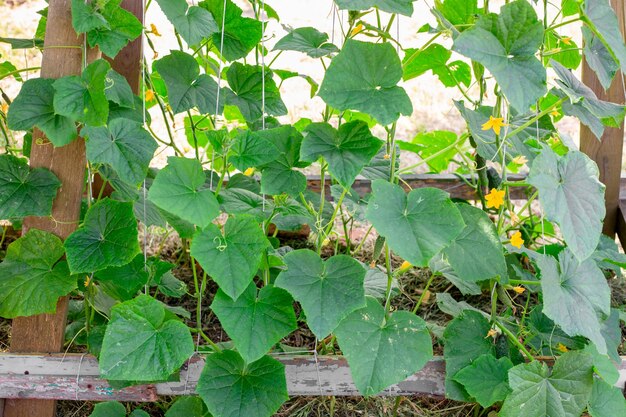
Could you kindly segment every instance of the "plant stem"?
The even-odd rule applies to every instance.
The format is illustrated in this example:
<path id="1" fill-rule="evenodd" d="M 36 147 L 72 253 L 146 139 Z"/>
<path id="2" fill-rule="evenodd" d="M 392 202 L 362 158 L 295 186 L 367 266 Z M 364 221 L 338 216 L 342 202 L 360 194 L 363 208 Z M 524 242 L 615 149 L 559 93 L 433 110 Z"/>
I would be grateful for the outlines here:
<path id="1" fill-rule="evenodd" d="M 529 361 L 532 362 L 535 360 L 531 354 L 526 348 L 509 329 L 497 320 L 493 320 L 493 322 L 496 326 L 500 328 L 503 333 L 521 350 Z"/>
<path id="2" fill-rule="evenodd" d="M 437 274 L 437 273 L 433 272 L 430 276 L 419 298 L 417 303 L 413 309 L 412 311 L 414 315 L 415 314 L 416 314 L 423 301 L 432 282 Z"/>

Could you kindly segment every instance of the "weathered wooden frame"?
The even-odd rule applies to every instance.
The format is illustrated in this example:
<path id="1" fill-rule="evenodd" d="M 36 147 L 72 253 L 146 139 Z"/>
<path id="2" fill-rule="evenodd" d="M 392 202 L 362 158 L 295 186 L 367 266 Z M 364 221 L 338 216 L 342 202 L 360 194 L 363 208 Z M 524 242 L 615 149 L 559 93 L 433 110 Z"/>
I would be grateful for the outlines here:
<path id="1" fill-rule="evenodd" d="M 204 364 L 204 358 L 200 355 L 193 356 L 182 368 L 178 380 L 153 384 L 141 385 L 119 389 L 112 388 L 108 382 L 100 377 L 97 359 L 91 355 L 72 354 L 34 355 L 26 355 L 5 353 L 0 355 L 0 396 L 9 399 L 42 399 L 92 401 L 106 401 L 111 400 L 145 402 L 158 401 L 160 396 L 193 395 Z M 355 396 L 360 395 L 354 384 L 345 358 L 338 356 L 291 355 L 275 355 L 285 366 L 289 396 Z M 442 357 L 436 357 L 425 365 L 423 369 L 403 381 L 384 390 L 380 395 L 389 396 L 414 395 L 436 397 L 445 397 L 445 364 Z M 622 357 L 619 381 L 614 385 L 624 390 L 626 381 L 626 357 Z"/>
<path id="2" fill-rule="evenodd" d="M 156 401 L 159 395 L 182 395 L 191 393 L 203 364 L 202 357 L 193 357 L 181 372 L 181 380 L 184 384 L 172 382 L 128 388 L 121 390 L 112 390 L 106 381 L 100 379 L 96 359 L 87 355 L 49 355 L 0 353 L 0 417 L 48 417 L 55 407 L 52 402 L 26 401 L 17 406 L 13 401 L 23 399 L 123 400 L 134 401 Z M 610 236 L 618 235 L 623 247 L 626 247 L 626 180 L 620 179 L 624 131 L 623 126 L 619 129 L 607 129 L 602 141 L 598 141 L 585 127 L 581 128 L 581 150 L 588 154 L 598 165 L 601 179 L 607 187 L 605 200 L 607 209 L 604 232 Z M 339 357 L 278 357 L 286 365 L 290 395 L 358 395 L 345 360 Z M 44 351 L 58 350 L 58 337 L 53 340 L 41 336 L 51 332 L 45 329 L 63 329 L 65 324 L 65 307 L 55 316 L 42 315 L 19 321 L 18 332 L 14 323 L 13 351 Z M 383 395 L 420 395 L 443 396 L 444 364 L 440 358 L 428 363 L 424 369 L 407 380 L 384 391 Z M 419 175 L 406 178 L 412 188 L 431 186 L 446 190 L 455 198 L 475 199 L 475 190 L 454 175 Z M 140 72 L 141 42 L 136 41 L 125 49 L 113 63 L 113 67 L 128 79 L 137 93 Z M 601 99 L 624 103 L 622 80 L 618 75 L 609 91 L 605 92 L 585 62 L 583 68 L 583 80 Z M 621 25 L 622 33 L 626 35 L 626 7 L 623 0 L 611 0 Z M 142 19 L 143 0 L 124 0 L 122 5 Z M 52 43 L 70 44 L 63 37 L 74 36 L 70 24 L 66 24 Z M 51 9 L 68 10 L 69 0 L 50 0 Z M 626 358 L 622 358 L 619 386 L 622 390 L 626 381 Z M 355 188 L 362 193 L 369 190 L 369 181 L 356 180 Z M 524 188 L 511 188 L 511 198 L 525 199 Z M 321 184 L 319 179 L 309 178 L 309 185 L 318 191 L 329 184 Z M 3 398 L 13 405 L 5 408 Z M 51 150 L 41 157 L 50 158 Z"/>

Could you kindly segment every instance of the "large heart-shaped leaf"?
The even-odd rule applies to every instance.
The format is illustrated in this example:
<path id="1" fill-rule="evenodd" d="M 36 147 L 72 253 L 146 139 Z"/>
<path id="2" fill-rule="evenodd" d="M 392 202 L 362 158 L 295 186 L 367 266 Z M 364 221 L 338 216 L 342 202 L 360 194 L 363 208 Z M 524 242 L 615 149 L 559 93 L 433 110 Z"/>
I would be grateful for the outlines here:
<path id="1" fill-rule="evenodd" d="M 70 271 L 74 274 L 95 272 L 109 267 L 126 265 L 140 252 L 137 225 L 133 212 L 132 203 L 115 201 L 107 198 L 99 201 L 92 206 L 86 213 L 83 225 L 69 236 L 65 242 L 65 247 Z"/>
<path id="2" fill-rule="evenodd" d="M 121 0 L 113 0 L 107 2 L 99 12 L 107 23 L 87 32 L 87 39 L 90 46 L 93 47 L 98 46 L 102 53 L 113 59 L 121 49 L 125 47 L 128 43 L 141 35 L 143 27 L 135 15 L 120 6 Z"/>
<path id="3" fill-rule="evenodd" d="M 588 65 L 596 74 L 603 87 L 607 91 L 620 68 L 619 63 L 614 59 L 611 53 L 598 37 L 589 28 L 584 26 L 582 29 L 584 47 L 583 51 Z"/>
<path id="4" fill-rule="evenodd" d="M 202 267 L 218 284 L 223 292 L 235 301 L 246 290 L 259 268 L 264 250 L 270 245 L 262 229 L 253 217 L 245 215 L 229 218 L 224 227 L 224 233 L 214 224 L 210 224 L 205 228 L 196 232 L 192 241 L 191 254 L 199 262 Z"/>
<path id="5" fill-rule="evenodd" d="M 340 9 L 357 10 L 366 10 L 376 6 L 378 9 L 391 13 L 399 13 L 410 17 L 413 13 L 413 2 L 416 0 L 334 0 Z"/>
<path id="6" fill-rule="evenodd" d="M 374 298 L 368 297 L 366 307 L 355 311 L 344 319 L 336 329 L 338 343 L 348 362 L 354 382 L 359 391 L 365 396 L 374 395 L 393 384 L 400 382 L 421 369 L 433 356 L 432 341 L 424 320 L 412 313 L 405 311 L 396 311 L 386 318 L 384 309 Z"/>
<path id="7" fill-rule="evenodd" d="M 167 88 L 169 103 L 175 114 L 189 110 L 195 107 L 202 113 L 208 113 L 213 114 L 222 112 L 225 93 L 222 97 L 218 109 L 217 96 L 218 83 L 208 74 L 200 74 L 199 63 L 190 55 L 180 51 L 171 51 L 170 54 L 154 62 L 154 68 L 161 76 Z"/>
<path id="8" fill-rule="evenodd" d="M 200 43 L 203 39 L 208 37 L 218 31 L 218 27 L 212 15 L 206 10 L 197 6 L 189 6 L 185 0 L 155 0 L 165 15 L 188 45 L 194 45 Z"/>
<path id="9" fill-rule="evenodd" d="M 54 82 L 54 86 L 55 92 L 53 101 L 55 113 L 86 124 L 92 126 L 100 126 L 105 124 L 108 118 L 109 108 L 109 104 L 105 93 L 106 79 L 107 75 L 110 70 L 110 64 L 102 58 L 95 61 L 85 68 L 81 76 L 68 76 L 60 78 Z"/>
<path id="10" fill-rule="evenodd" d="M 566 114 L 578 117 L 584 124 L 588 126 L 600 140 L 604 131 L 604 126 L 618 127 L 622 124 L 626 110 L 625 106 L 599 100 L 594 92 L 588 87 L 581 82 L 567 69 L 557 62 L 551 61 L 552 66 L 556 72 L 559 78 L 556 82 L 564 93 L 570 98 L 569 102 L 563 103 L 562 108 Z"/>
<path id="11" fill-rule="evenodd" d="M 51 213 L 53 201 L 61 184 L 57 177 L 51 172 L 44 168 L 37 168 L 30 170 L 27 161 L 12 155 L 0 155 L 0 219 L 21 218 L 27 216 L 46 216 Z"/>
<path id="12" fill-rule="evenodd" d="M 602 229 L 602 222 L 605 216 L 604 193 L 604 186 L 598 179 L 598 169 L 595 163 L 582 152 L 570 151 L 565 155 L 560 157 L 548 147 L 544 148 L 538 157 L 534 160 L 528 176 L 528 182 L 539 190 L 539 199 L 545 211 L 547 219 L 558 223 L 566 243 L 579 260 L 587 259 L 594 251 L 598 244 Z"/>
<path id="13" fill-rule="evenodd" d="M 272 161 L 261 166 L 261 189 L 263 193 L 271 195 L 278 195 L 284 193 L 295 196 L 306 190 L 306 178 L 304 174 L 293 168 L 302 168 L 311 164 L 300 161 L 301 146 L 303 138 L 301 134 L 294 128 L 290 126 L 284 126 L 277 128 L 257 132 L 256 134 L 272 143 L 275 150 Z"/>
<path id="14" fill-rule="evenodd" d="M 612 386 L 604 381 L 599 379 L 594 379 L 591 397 L 590 398 L 588 408 L 589 414 L 593 417 L 609 417 L 626 415 L 626 400 L 622 391 L 618 387 Z"/>
<path id="15" fill-rule="evenodd" d="M 520 112 L 524 112 L 546 93 L 546 71 L 543 65 L 534 55 L 542 44 L 544 36 L 544 29 L 533 8 L 526 0 L 515 0 L 503 6 L 499 15 L 491 14 L 483 15 L 474 27 L 462 32 L 454 41 L 453 50 L 483 64 L 493 75 L 512 106 Z"/>
<path id="16" fill-rule="evenodd" d="M 58 298 L 66 295 L 77 287 L 76 277 L 70 276 L 67 263 L 59 260 L 64 254 L 63 246 L 61 240 L 53 234 L 31 228 L 26 234 L 9 245 L 4 260 L 0 265 L 0 317 L 10 318 L 45 313 L 53 313 L 56 309 Z"/>
<path id="17" fill-rule="evenodd" d="M 377 44 L 352 40 L 348 40 L 340 53 L 334 57 L 326 73 L 319 92 L 320 97 L 329 105 L 340 110 L 357 110 L 368 114 L 375 118 L 380 124 L 386 125 L 396 121 L 401 115 L 410 115 L 413 109 L 411 102 L 404 89 L 396 85 L 402 76 L 402 68 L 399 57 L 391 43 L 383 43 Z"/>
<path id="18" fill-rule="evenodd" d="M 307 319 L 307 323 L 312 332 L 321 340 L 335 329 L 342 319 L 355 310 L 365 305 L 364 282 L 366 271 L 358 261 L 346 255 L 336 255 L 324 261 L 314 252 L 306 249 L 290 252 L 283 258 L 287 266 L 287 270 L 280 273 L 275 282 L 276 286 L 285 289 L 291 293 L 295 300 L 301 304 Z"/>
<path id="19" fill-rule="evenodd" d="M 226 74 L 227 81 L 234 94 L 228 96 L 227 103 L 237 106 L 246 121 L 252 122 L 264 117 L 263 109 L 266 115 L 280 116 L 287 114 L 287 109 L 281 98 L 279 89 L 272 77 L 272 72 L 266 69 L 265 74 L 261 66 L 246 65 L 236 62 L 231 65 Z"/>
<path id="20" fill-rule="evenodd" d="M 432 257 L 448 245 L 461 233 L 465 226 L 460 211 L 449 198 L 448 194 L 438 189 L 430 188 L 413 189 L 407 196 L 400 186 L 376 179 L 372 184 L 373 192 L 368 204 L 366 217 L 374 226 L 380 235 L 386 238 L 390 248 L 396 253 L 414 265 L 421 266 L 426 266 Z"/>
<path id="21" fill-rule="evenodd" d="M 277 152 L 279 152 L 273 142 L 274 134 L 268 134 L 263 131 L 252 132 L 248 130 L 242 132 L 236 137 L 229 154 L 229 162 L 233 164 L 235 168 L 243 172 L 250 167 L 258 167 L 268 163 L 276 159 Z M 286 132 L 287 128 L 274 132 Z"/>
<path id="22" fill-rule="evenodd" d="M 34 127 L 38 127 L 55 146 L 65 146 L 77 137 L 77 130 L 74 121 L 67 117 L 55 113 L 53 102 L 55 93 L 54 86 L 55 79 L 35 78 L 25 81 L 20 92 L 9 108 L 7 119 L 8 127 L 12 130 L 28 130 Z"/>
<path id="23" fill-rule="evenodd" d="M 111 68 L 107 73 L 105 81 L 106 82 L 105 93 L 107 100 L 116 104 L 123 108 L 131 109 L 135 109 L 136 98 L 126 78 Z M 109 113 L 110 117 L 111 113 Z"/>
<path id="24" fill-rule="evenodd" d="M 292 298 L 285 290 L 271 286 L 266 286 L 257 291 L 256 285 L 253 282 L 235 302 L 220 289 L 216 294 L 211 307 L 219 319 L 224 329 L 233 340 L 240 355 L 249 363 L 259 359 L 263 356 L 279 341 L 297 328 Z"/>
<path id="25" fill-rule="evenodd" d="M 469 310 L 464 310 L 460 315 L 449 323 L 444 332 L 444 356 L 446 364 L 446 397 L 460 401 L 469 401 L 470 398 L 463 386 L 453 378 L 459 371 L 469 365 L 475 360 L 483 354 L 495 354 L 495 348 L 490 338 L 486 337 L 491 327 L 490 323 L 480 312 Z"/>
<path id="26" fill-rule="evenodd" d="M 160 170 L 149 190 L 148 197 L 156 206 L 184 220 L 204 228 L 219 214 L 219 203 L 206 183 L 206 175 L 199 160 L 177 157 L 169 157 L 167 166 Z"/>
<path id="27" fill-rule="evenodd" d="M 186 397 L 179 397 L 170 407 L 165 414 L 165 417 L 211 417 L 202 399 L 196 396 L 190 396 Z"/>
<path id="28" fill-rule="evenodd" d="M 220 192 L 218 199 L 220 201 L 223 211 L 232 215 L 245 214 L 253 216 L 259 222 L 266 220 L 272 215 L 274 208 L 273 202 L 254 192 L 240 188 L 229 188 Z"/>
<path id="29" fill-rule="evenodd" d="M 154 381 L 165 380 L 176 371 L 194 353 L 194 344 L 188 327 L 177 319 L 173 314 L 168 311 L 162 303 L 146 295 L 141 295 L 134 299 L 114 306 L 111 310 L 111 318 L 107 327 L 103 342 L 99 363 L 102 378 L 113 380 L 140 381 Z"/>
<path id="30" fill-rule="evenodd" d="M 262 21 L 255 19 L 242 17 L 242 10 L 232 0 L 204 0 L 198 4 L 207 10 L 212 14 L 214 19 L 218 24 L 218 30 L 212 35 L 213 45 L 220 50 L 226 60 L 231 61 L 246 57 L 251 50 L 260 42 L 262 35 Z M 224 32 L 220 31 L 224 23 Z M 227 6 L 224 11 L 224 4 Z"/>
<path id="31" fill-rule="evenodd" d="M 473 282 L 485 280 L 498 276 L 502 278 L 507 277 L 507 268 L 500 240 L 494 224 L 487 214 L 482 210 L 466 204 L 458 204 L 457 206 L 462 216 L 465 226 L 463 230 L 448 247 L 442 251 L 443 256 L 455 272 L 457 277 L 465 281 Z M 477 258 L 476 254 L 481 254 Z"/>
<path id="32" fill-rule="evenodd" d="M 436 9 L 441 12 L 444 17 L 453 25 L 458 26 L 458 30 L 461 31 L 465 29 L 468 24 L 473 22 L 478 12 L 477 0 L 437 0 L 435 4 Z"/>
<path id="33" fill-rule="evenodd" d="M 583 11 L 585 16 L 600 36 L 602 41 L 614 55 L 617 60 L 621 65 L 624 72 L 626 69 L 626 47 L 623 36 L 620 30 L 620 26 L 616 14 L 608 0 L 585 0 Z"/>
<path id="34" fill-rule="evenodd" d="M 497 402 L 503 401 L 511 391 L 508 382 L 508 370 L 513 367 L 513 364 L 507 356 L 497 359 L 493 354 L 484 354 L 455 374 L 454 381 L 461 383 L 470 396 L 474 398 L 483 407 L 488 407 Z"/>
<path id="35" fill-rule="evenodd" d="M 126 407 L 121 403 L 117 401 L 108 401 L 104 402 L 98 403 L 94 406 L 93 412 L 88 417 L 126 417 Z M 82 0 L 77 0 L 78 2 L 82 2 Z"/>
<path id="36" fill-rule="evenodd" d="M 306 134 L 300 150 L 300 157 L 303 161 L 314 162 L 321 156 L 327 161 L 330 172 L 338 181 L 342 185 L 347 188 L 351 186 L 356 177 L 378 152 L 383 142 L 372 135 L 366 123 L 361 121 L 353 121 L 341 125 L 338 130 L 326 123 L 312 123 L 305 130 Z"/>
<path id="37" fill-rule="evenodd" d="M 284 365 L 269 356 L 265 356 L 252 363 L 247 363 L 234 351 L 225 350 L 221 352 L 209 355 L 199 379 L 196 391 L 206 404 L 209 410 L 213 415 L 223 417 L 271 417 L 288 398 L 287 388 Z"/>
<path id="38" fill-rule="evenodd" d="M 554 257 L 547 255 L 540 255 L 537 259 L 537 264 L 541 272 L 541 282 L 544 304 L 543 313 L 561 327 L 570 336 L 580 335 L 589 338 L 596 346 L 600 353 L 607 354 L 607 347 L 605 339 L 601 332 L 601 320 L 599 316 L 610 314 L 610 289 L 602 272 L 592 259 L 586 259 L 581 263 L 574 256 L 570 250 L 566 249 L 559 253 L 558 262 Z"/>
<path id="39" fill-rule="evenodd" d="M 145 179 L 150 162 L 158 146 L 149 132 L 144 129 L 140 123 L 124 119 L 114 119 L 109 122 L 108 126 L 94 127 L 85 127 L 81 132 L 86 138 L 86 154 L 90 162 L 109 164 L 123 181 L 133 185 L 138 185 Z"/>
<path id="40" fill-rule="evenodd" d="M 544 417 L 548 416 L 571 417 L 579 417 L 587 403 L 592 391 L 593 375 L 591 356 L 581 352 L 569 352 L 562 355 L 555 363 L 554 368 L 551 373 L 546 364 L 538 361 L 517 365 L 509 371 L 509 382 L 513 392 L 507 397 L 499 414 L 502 417 Z"/>
<path id="41" fill-rule="evenodd" d="M 471 70 L 468 64 L 462 61 L 458 61 L 448 62 L 452 54 L 450 50 L 441 45 L 435 43 L 424 49 L 407 48 L 402 62 L 403 70 L 403 80 L 409 80 L 419 76 L 430 70 L 433 72 L 446 87 L 455 87 L 462 83 L 469 87 L 471 83 Z"/>
<path id="42" fill-rule="evenodd" d="M 96 272 L 95 277 L 96 281 L 100 284 L 100 288 L 108 295 L 117 300 L 124 301 L 130 300 L 136 296 L 138 291 L 143 288 L 148 282 L 149 276 L 143 254 L 138 254 L 131 262 L 125 265 L 117 267 L 112 267 Z"/>
<path id="43" fill-rule="evenodd" d="M 340 51 L 334 44 L 328 42 L 328 34 L 320 32 L 316 29 L 311 27 L 304 27 L 291 30 L 288 34 L 279 40 L 274 47 L 274 50 L 280 50 L 297 51 L 302 52 L 313 58 L 318 58 Z"/>

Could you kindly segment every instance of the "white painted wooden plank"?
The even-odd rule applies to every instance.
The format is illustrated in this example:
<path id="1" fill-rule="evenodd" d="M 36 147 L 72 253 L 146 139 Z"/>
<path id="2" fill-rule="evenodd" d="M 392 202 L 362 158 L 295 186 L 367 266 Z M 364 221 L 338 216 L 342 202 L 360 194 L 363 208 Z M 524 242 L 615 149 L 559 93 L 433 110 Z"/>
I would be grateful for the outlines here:
<path id="1" fill-rule="evenodd" d="M 190 395 L 194 393 L 196 385 L 204 364 L 204 359 L 200 356 L 193 357 L 182 369 L 178 381 L 116 389 L 112 388 L 107 381 L 100 379 L 97 361 L 94 357 L 87 355 L 24 355 L 5 353 L 0 353 L 0 398 L 68 399 L 73 400 L 93 400 L 156 401 L 158 396 L 171 395 Z M 286 367 L 288 389 L 290 396 L 343 395 L 359 395 L 354 385 L 345 359 L 341 357 L 319 357 L 301 356 L 276 356 Z M 442 358 L 435 358 L 420 371 L 406 380 L 387 389 L 381 395 L 391 396 L 404 395 L 414 395 L 442 397 L 444 394 L 445 366 Z M 620 381 L 616 385 L 623 389 L 626 381 L 626 358 L 623 358 L 620 371 Z"/>

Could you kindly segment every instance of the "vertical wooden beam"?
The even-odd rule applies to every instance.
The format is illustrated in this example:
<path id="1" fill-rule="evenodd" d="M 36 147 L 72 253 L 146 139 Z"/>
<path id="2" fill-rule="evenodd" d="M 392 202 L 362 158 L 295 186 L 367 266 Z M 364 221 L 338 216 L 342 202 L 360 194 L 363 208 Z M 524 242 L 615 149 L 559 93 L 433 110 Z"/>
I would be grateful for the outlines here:
<path id="1" fill-rule="evenodd" d="M 617 221 L 619 212 L 620 184 L 624 135 L 624 125 L 619 128 L 607 128 L 600 142 L 587 127 L 581 124 L 580 145 L 581 150 L 589 156 L 597 163 L 600 173 L 600 179 L 606 186 L 605 202 L 606 206 L 606 216 L 603 229 L 604 234 L 614 238 L 617 228 Z M 622 74 L 618 72 L 609 90 L 605 91 L 594 72 L 590 69 L 585 60 L 583 60 L 582 78 L 584 83 L 592 89 L 600 99 L 624 105 L 624 90 Z M 611 0 L 611 4 L 616 13 L 623 35 L 626 35 L 626 8 L 624 0 Z"/>
<path id="2" fill-rule="evenodd" d="M 35 130 L 30 161 L 31 167 L 45 167 L 55 173 L 62 183 L 52 208 L 52 215 L 48 217 L 28 217 L 24 220 L 23 231 L 33 228 L 49 231 L 64 239 L 77 228 L 84 185 L 84 179 L 86 162 L 84 142 L 81 138 L 63 147 L 55 148 L 45 138 L 41 132 Z M 49 0 L 48 17 L 42 62 L 41 78 L 57 78 L 68 75 L 76 75 L 81 73 L 83 60 L 83 37 L 77 35 L 72 26 L 71 13 L 71 0 Z M 36 353 L 59 352 L 63 349 L 68 302 L 68 297 L 63 297 L 58 301 L 56 314 L 45 314 L 29 317 L 20 317 L 13 320 L 10 352 L 31 352 Z M 56 405 L 55 401 L 47 400 L 5 400 L 4 417 L 54 417 Z M 87 59 L 91 60 L 99 55 L 96 50 L 89 50 Z"/>
<path id="3" fill-rule="evenodd" d="M 140 37 L 129 43 L 126 47 L 122 49 L 114 59 L 107 58 L 113 69 L 126 78 L 134 94 L 139 95 L 141 84 L 141 60 L 143 51 L 142 48 L 142 38 Z M 143 4 L 144 0 L 122 0 L 121 7 L 129 11 L 143 24 Z"/>

